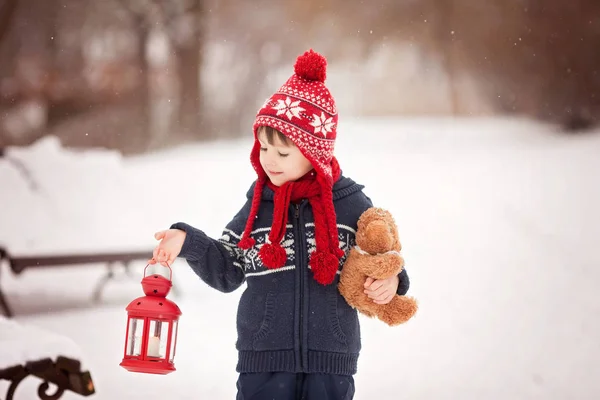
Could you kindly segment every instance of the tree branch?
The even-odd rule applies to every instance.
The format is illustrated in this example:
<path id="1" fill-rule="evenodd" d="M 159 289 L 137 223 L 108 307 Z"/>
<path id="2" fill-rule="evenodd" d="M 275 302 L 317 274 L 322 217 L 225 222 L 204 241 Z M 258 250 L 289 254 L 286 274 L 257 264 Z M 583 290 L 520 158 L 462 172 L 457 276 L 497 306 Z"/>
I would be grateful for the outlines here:
<path id="1" fill-rule="evenodd" d="M 123 10 L 125 10 L 135 25 L 142 26 L 143 24 L 147 24 L 147 19 L 145 13 L 135 9 L 135 7 L 132 7 L 130 0 L 113 0 L 120 5 Z"/>
<path id="2" fill-rule="evenodd" d="M 164 22 L 166 26 L 170 26 L 174 22 L 177 17 L 191 13 L 196 13 L 201 7 L 201 0 L 193 0 L 189 2 L 184 6 L 182 11 L 180 12 L 173 11 L 169 12 L 168 9 L 173 9 L 176 7 L 166 7 L 164 0 L 151 0 L 161 11 L 165 18 Z"/>
<path id="3" fill-rule="evenodd" d="M 192 0 L 188 7 L 184 9 L 183 13 L 185 14 L 190 13 L 194 13 L 198 11 L 201 7 L 201 1 L 203 0 Z"/>
<path id="4" fill-rule="evenodd" d="M 164 1 L 156 0 L 151 0 L 152 2 L 160 11 L 164 18 L 164 22 L 166 26 L 170 25 L 172 21 L 176 18 L 177 14 L 176 12 L 168 12 L 169 7 L 166 6 Z"/>

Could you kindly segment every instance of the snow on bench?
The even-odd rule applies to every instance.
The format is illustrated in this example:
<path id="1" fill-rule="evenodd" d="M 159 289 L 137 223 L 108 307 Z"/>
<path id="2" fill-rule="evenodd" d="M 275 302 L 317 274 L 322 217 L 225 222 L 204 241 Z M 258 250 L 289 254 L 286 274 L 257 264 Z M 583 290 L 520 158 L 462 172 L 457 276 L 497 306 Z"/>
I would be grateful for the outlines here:
<path id="1" fill-rule="evenodd" d="M 147 218 L 144 207 L 139 205 L 148 201 L 137 193 L 148 193 L 139 181 L 128 174 L 124 159 L 118 152 L 99 149 L 76 151 L 64 148 L 56 137 L 45 137 L 30 146 L 7 148 L 0 160 L 0 189 L 7 194 L 0 197 L 0 270 L 6 265 L 13 274 L 18 275 L 30 270 L 68 266 L 86 267 L 92 264 L 106 265 L 108 271 L 97 283 L 93 292 L 93 299 L 98 302 L 105 284 L 115 277 L 116 268 L 124 267 L 127 274 L 130 263 L 150 259 L 155 242 L 152 236 L 155 227 L 165 225 L 150 221 L 145 225 Z M 0 314 L 13 315 L 9 300 L 4 297 L 0 278 Z"/>
<path id="2" fill-rule="evenodd" d="M 67 337 L 33 326 L 25 326 L 13 320 L 0 316 L 0 383 L 4 380 L 9 382 L 6 400 L 12 400 L 17 387 L 26 377 L 33 376 L 43 380 L 38 389 L 38 397 L 58 399 L 66 391 L 71 391 L 86 397 L 95 393 L 94 385 L 90 373 L 82 369 L 82 353 L 78 345 Z M 51 384 L 56 388 L 54 394 L 47 394 Z"/>
<path id="3" fill-rule="evenodd" d="M 81 359 L 81 351 L 75 342 L 68 338 L 34 326 L 25 326 L 13 320 L 0 316 L 0 370 L 17 365 L 22 365 L 29 361 L 38 360 L 45 358 L 55 358 L 57 354 L 75 359 Z"/>

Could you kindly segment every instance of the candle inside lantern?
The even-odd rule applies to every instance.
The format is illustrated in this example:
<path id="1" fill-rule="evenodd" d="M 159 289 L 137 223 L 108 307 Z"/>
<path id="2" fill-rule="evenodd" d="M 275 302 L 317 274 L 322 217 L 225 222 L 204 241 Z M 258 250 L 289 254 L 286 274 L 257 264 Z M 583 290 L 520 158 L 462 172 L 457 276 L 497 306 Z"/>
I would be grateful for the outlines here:
<path id="1" fill-rule="evenodd" d="M 160 347 L 160 338 L 155 336 L 153 336 L 148 338 L 148 346 L 147 355 L 151 357 L 160 357 L 159 349 Z"/>

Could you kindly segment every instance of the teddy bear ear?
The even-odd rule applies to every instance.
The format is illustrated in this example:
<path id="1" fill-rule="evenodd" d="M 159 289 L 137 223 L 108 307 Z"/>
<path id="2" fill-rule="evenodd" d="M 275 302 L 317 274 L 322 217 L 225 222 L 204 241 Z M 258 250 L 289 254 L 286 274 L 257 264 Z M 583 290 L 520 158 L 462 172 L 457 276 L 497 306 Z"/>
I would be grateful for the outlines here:
<path id="1" fill-rule="evenodd" d="M 387 220 L 391 222 L 394 222 L 394 220 L 393 216 L 390 211 L 382 208 L 378 208 L 376 212 L 377 216 L 383 219 Z"/>
<path id="2" fill-rule="evenodd" d="M 374 207 L 371 207 L 364 211 L 359 218 L 357 225 L 358 229 L 365 229 L 365 228 L 368 224 L 374 220 L 382 218 L 378 216 L 378 208 Z"/>
<path id="3" fill-rule="evenodd" d="M 381 217 L 386 217 L 388 216 L 388 212 L 385 210 L 381 208 L 375 208 L 374 210 L 375 214 Z"/>

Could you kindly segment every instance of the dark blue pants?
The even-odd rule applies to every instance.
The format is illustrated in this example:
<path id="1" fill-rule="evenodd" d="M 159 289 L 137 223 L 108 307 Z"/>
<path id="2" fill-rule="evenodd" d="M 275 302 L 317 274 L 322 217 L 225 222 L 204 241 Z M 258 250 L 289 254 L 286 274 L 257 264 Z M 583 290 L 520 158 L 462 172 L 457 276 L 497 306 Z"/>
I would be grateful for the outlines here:
<path id="1" fill-rule="evenodd" d="M 299 374 L 283 372 L 270 372 L 266 373 L 240 373 L 237 383 L 237 395 L 236 400 L 352 400 L 355 392 L 353 377 L 348 375 L 318 374 Z"/>

